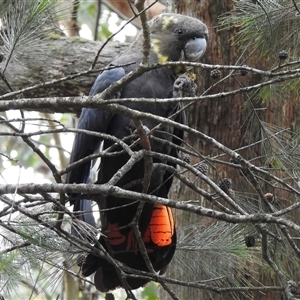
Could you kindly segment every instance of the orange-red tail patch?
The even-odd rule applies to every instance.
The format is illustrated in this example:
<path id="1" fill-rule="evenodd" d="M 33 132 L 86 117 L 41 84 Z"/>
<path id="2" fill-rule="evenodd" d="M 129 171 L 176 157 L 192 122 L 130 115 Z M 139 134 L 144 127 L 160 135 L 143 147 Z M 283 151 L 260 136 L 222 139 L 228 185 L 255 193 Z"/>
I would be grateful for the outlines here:
<path id="1" fill-rule="evenodd" d="M 158 246 L 161 247 L 170 245 L 172 241 L 172 237 L 174 233 L 174 222 L 172 212 L 170 208 L 159 204 L 155 204 L 154 207 L 150 223 L 149 225 L 150 229 L 150 234 L 152 242 Z"/>
<path id="2" fill-rule="evenodd" d="M 172 237 L 174 234 L 174 222 L 172 212 L 170 208 L 159 204 L 155 204 L 153 210 L 150 222 L 143 236 L 143 242 L 148 243 L 153 242 L 157 246 L 162 247 L 170 245 L 172 242 Z M 116 246 L 121 244 L 126 241 L 126 250 L 138 249 L 137 242 L 133 232 L 131 230 L 127 236 L 122 235 L 118 229 L 119 225 L 118 223 L 113 223 L 115 224 L 108 223 L 107 230 L 107 236 L 111 245 Z"/>

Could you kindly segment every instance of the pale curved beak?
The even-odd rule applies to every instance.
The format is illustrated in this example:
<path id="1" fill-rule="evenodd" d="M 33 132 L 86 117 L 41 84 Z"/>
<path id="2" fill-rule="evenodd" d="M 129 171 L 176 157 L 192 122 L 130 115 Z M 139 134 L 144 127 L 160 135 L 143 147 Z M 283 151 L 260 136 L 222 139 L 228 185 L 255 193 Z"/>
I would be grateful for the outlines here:
<path id="1" fill-rule="evenodd" d="M 185 58 L 189 61 L 197 61 L 205 52 L 207 45 L 206 39 L 204 38 L 195 38 L 190 40 L 185 44 L 184 51 Z"/>

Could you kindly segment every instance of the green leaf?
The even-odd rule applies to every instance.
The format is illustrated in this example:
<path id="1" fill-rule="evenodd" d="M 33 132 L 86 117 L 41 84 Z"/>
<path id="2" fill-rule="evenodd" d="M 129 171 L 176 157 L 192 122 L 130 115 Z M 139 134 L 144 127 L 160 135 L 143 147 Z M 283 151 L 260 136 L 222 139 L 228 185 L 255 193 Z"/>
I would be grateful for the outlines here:
<path id="1" fill-rule="evenodd" d="M 158 284 L 152 282 L 144 288 L 141 294 L 142 295 L 142 299 L 147 300 L 157 300 L 158 296 L 157 292 L 158 288 Z"/>

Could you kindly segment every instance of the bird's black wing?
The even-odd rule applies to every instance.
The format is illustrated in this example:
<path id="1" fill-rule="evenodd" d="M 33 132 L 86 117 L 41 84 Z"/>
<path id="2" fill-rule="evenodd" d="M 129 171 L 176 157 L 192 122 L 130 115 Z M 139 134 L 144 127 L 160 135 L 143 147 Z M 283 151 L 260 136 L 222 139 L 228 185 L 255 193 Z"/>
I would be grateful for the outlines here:
<path id="1" fill-rule="evenodd" d="M 108 125 L 113 115 L 113 113 L 103 110 L 91 108 L 84 108 L 79 119 L 78 129 L 103 133 L 105 133 Z M 71 164 L 92 154 L 99 148 L 102 140 L 100 137 L 82 132 L 78 132 L 75 137 L 70 159 L 70 164 Z M 91 89 L 89 95 L 92 96 L 100 93 L 110 86 L 112 84 L 122 78 L 125 74 L 125 70 L 120 67 L 106 70 L 100 73 Z M 74 204 L 74 211 L 81 211 L 85 213 L 77 214 L 79 219 L 95 227 L 95 221 L 91 211 L 91 201 L 86 199 L 78 199 L 78 195 L 70 195 L 71 200 L 71 204 Z M 67 176 L 66 183 L 89 183 L 90 177 L 91 161 L 87 161 L 70 170 Z M 119 93 L 113 97 L 118 97 Z"/>
<path id="2" fill-rule="evenodd" d="M 168 61 L 179 61 L 183 59 L 191 61 L 196 61 L 202 56 L 206 48 L 208 32 L 207 26 L 197 19 L 188 16 L 166 13 L 156 17 L 149 23 L 151 45 L 149 59 L 149 64 L 164 63 Z M 115 259 L 129 267 L 142 271 L 149 271 L 143 256 L 140 250 L 138 241 L 132 226 L 139 204 L 135 199 L 119 198 L 112 194 L 104 198 L 96 199 L 101 209 L 106 208 L 102 212 L 104 220 L 102 230 L 104 234 L 100 236 L 99 242 Z M 145 203 L 138 220 L 138 226 L 150 260 L 155 271 L 163 272 L 173 256 L 176 246 L 176 231 L 171 210 L 165 206 Z M 134 99 L 143 98 L 154 99 L 184 96 L 185 88 L 185 81 L 181 79 L 177 82 L 177 77 L 188 71 L 185 67 L 175 66 L 169 66 L 150 70 L 125 85 L 120 94 L 113 97 Z M 108 134 L 120 139 L 131 145 L 131 139 L 134 135 L 135 129 L 133 120 L 128 116 L 95 109 L 85 109 L 82 114 L 80 121 L 79 128 Z M 129 287 L 135 289 L 147 283 L 149 279 L 138 278 L 129 276 L 125 283 L 116 270 L 115 265 L 103 258 L 90 253 L 82 266 L 82 276 L 88 276 L 95 272 L 94 280 L 97 289 L 103 292 L 119 287 Z M 91 91 L 91 95 L 101 92 L 108 86 L 135 68 L 142 62 L 143 54 L 143 33 L 141 32 L 134 43 L 113 64 L 123 65 L 125 69 L 117 68 L 113 71 L 106 71 L 100 74 Z M 156 128 L 149 136 L 151 151 L 177 158 L 178 154 L 176 145 L 181 145 L 183 134 L 182 130 L 167 124 L 159 125 L 158 121 L 149 118 L 141 118 L 143 125 L 150 130 Z M 169 101 L 165 103 L 149 101 L 128 101 L 123 105 L 131 109 L 166 118 L 184 123 L 184 114 L 181 109 L 181 105 Z M 148 190 L 149 194 L 166 198 L 172 182 L 173 170 L 161 168 L 161 164 L 167 164 L 175 168 L 176 164 L 165 157 L 159 158 L 154 157 L 152 173 Z M 109 155 L 102 158 L 97 183 L 105 184 L 127 163 L 130 158 L 127 152 L 116 146 L 114 150 L 119 156 Z M 73 152 L 71 158 L 71 163 L 90 155 L 98 148 L 101 142 L 101 138 L 83 133 L 78 133 L 75 139 Z M 141 192 L 145 169 L 144 160 L 138 160 L 115 185 L 137 192 Z M 89 182 L 90 172 L 90 162 L 86 162 L 72 170 L 68 178 L 68 182 Z M 103 149 L 109 151 L 113 141 L 104 138 Z M 131 149 L 138 152 L 141 146 L 133 144 Z M 78 202 L 87 211 L 88 202 Z"/>

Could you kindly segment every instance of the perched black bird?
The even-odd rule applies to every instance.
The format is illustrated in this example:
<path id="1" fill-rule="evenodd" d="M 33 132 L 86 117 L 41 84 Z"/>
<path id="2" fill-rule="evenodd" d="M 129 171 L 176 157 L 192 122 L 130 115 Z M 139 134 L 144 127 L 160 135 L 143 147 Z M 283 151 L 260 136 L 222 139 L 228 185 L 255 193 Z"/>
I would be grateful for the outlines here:
<path id="1" fill-rule="evenodd" d="M 208 30 L 205 24 L 194 18 L 178 14 L 165 13 L 156 17 L 149 22 L 151 47 L 149 60 L 150 64 L 184 60 L 196 61 L 205 53 L 208 34 Z M 134 269 L 145 271 L 149 271 L 139 249 L 135 235 L 130 224 L 135 216 L 140 201 L 119 198 L 111 195 L 106 197 L 100 196 L 96 199 L 103 216 L 102 233 L 99 242 L 111 255 L 115 259 Z M 171 210 L 164 206 L 145 203 L 139 219 L 138 226 L 150 260 L 155 271 L 162 273 L 170 262 L 174 254 L 176 246 L 176 234 Z M 182 66 L 155 68 L 143 74 L 129 83 L 118 91 L 112 98 L 169 98 L 180 95 L 177 91 L 189 92 L 191 85 L 188 76 L 180 76 L 185 70 Z M 95 152 L 103 141 L 103 151 L 111 147 L 108 152 L 119 152 L 115 155 L 102 156 L 96 183 L 101 184 L 107 183 L 118 170 L 128 162 L 130 156 L 119 145 L 113 146 L 114 142 L 108 139 L 104 139 L 83 133 L 77 133 L 75 139 L 71 156 L 70 163 L 75 162 Z M 81 113 L 78 128 L 107 134 L 116 137 L 129 145 L 138 138 L 133 120 L 129 117 L 101 109 L 86 108 Z M 127 66 L 104 71 L 100 73 L 91 90 L 89 95 L 95 95 L 103 91 L 112 84 L 134 69 L 142 62 L 143 52 L 143 36 L 141 32 L 135 41 L 128 50 L 109 65 L 116 66 L 132 63 Z M 117 287 L 125 287 L 114 266 L 103 258 L 89 254 L 82 266 L 82 275 L 88 276 L 95 272 L 95 284 L 98 290 L 106 292 Z M 152 151 L 178 158 L 177 150 L 171 144 L 180 145 L 183 137 L 182 130 L 164 125 L 149 136 Z M 153 169 L 148 190 L 149 194 L 167 198 L 172 181 L 172 173 L 161 167 L 155 167 L 156 163 L 162 163 L 177 167 L 169 161 L 153 158 Z M 167 118 L 182 109 L 182 103 L 127 102 L 124 106 L 140 111 Z M 145 167 L 143 159 L 135 163 L 125 175 L 118 180 L 117 186 L 141 193 Z M 83 199 L 70 195 L 74 208 L 78 213 L 78 218 L 94 226 L 95 222 L 91 212 L 91 201 Z M 67 183 L 90 183 L 90 174 L 91 162 L 85 162 L 69 172 L 67 178 Z M 140 278 L 126 277 L 126 283 L 132 290 L 146 284 L 149 280 Z M 150 119 L 141 119 L 142 123 L 147 132 L 159 124 L 155 121 Z M 180 123 L 185 123 L 185 112 L 180 112 L 172 119 Z M 137 144 L 131 150 L 136 151 L 141 149 L 141 145 Z"/>

